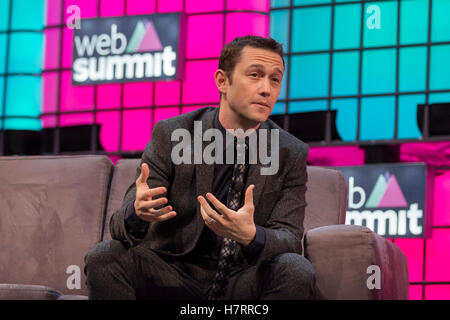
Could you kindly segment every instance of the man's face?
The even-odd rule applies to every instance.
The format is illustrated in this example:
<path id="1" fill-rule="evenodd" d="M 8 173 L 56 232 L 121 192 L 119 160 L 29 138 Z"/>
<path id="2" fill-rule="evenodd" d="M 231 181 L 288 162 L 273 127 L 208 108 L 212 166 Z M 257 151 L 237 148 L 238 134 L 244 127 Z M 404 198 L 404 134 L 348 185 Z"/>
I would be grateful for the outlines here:
<path id="1" fill-rule="evenodd" d="M 240 59 L 236 65 L 232 75 L 232 82 L 226 86 L 225 99 L 230 108 L 240 117 L 247 121 L 258 122 L 262 122 L 266 121 L 273 109 L 280 92 L 282 79 L 284 71 L 283 62 L 279 54 L 268 50 L 245 46 L 242 51 Z"/>

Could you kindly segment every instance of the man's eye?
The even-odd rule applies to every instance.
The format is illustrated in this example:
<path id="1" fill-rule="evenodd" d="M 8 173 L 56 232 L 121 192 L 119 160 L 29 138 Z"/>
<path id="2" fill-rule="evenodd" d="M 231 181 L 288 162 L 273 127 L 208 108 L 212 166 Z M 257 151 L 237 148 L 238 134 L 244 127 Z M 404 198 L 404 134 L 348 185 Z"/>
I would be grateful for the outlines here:
<path id="1" fill-rule="evenodd" d="M 251 73 L 250 76 L 255 77 L 259 76 L 258 75 L 257 73 Z"/>
<path id="2" fill-rule="evenodd" d="M 273 78 L 272 80 L 278 83 L 281 81 L 277 78 Z"/>

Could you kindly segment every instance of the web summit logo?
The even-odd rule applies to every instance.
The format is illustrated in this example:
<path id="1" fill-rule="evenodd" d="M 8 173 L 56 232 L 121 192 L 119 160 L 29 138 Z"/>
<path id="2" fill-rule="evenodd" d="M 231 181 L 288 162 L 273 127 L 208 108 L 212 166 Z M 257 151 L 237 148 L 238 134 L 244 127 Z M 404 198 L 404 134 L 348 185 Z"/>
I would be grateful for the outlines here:
<path id="1" fill-rule="evenodd" d="M 75 30 L 74 43 L 73 84 L 107 83 L 163 79 L 171 79 L 177 76 L 177 58 L 179 27 L 179 18 L 175 15 L 163 15 L 161 16 L 143 16 L 82 20 L 81 29 Z"/>
<path id="2" fill-rule="evenodd" d="M 381 235 L 394 236 L 419 235 L 423 233 L 423 227 L 418 221 L 423 218 L 423 210 L 419 209 L 419 204 L 415 202 L 408 204 L 397 180 L 395 176 L 387 171 L 384 175 L 380 174 L 366 202 L 366 191 L 360 186 L 355 186 L 355 176 L 349 176 L 349 194 L 348 205 L 349 209 L 359 209 L 357 210 L 349 210 L 346 214 L 346 224 L 364 225 L 363 221 L 368 228 Z M 361 211 L 363 204 L 366 209 Z"/>

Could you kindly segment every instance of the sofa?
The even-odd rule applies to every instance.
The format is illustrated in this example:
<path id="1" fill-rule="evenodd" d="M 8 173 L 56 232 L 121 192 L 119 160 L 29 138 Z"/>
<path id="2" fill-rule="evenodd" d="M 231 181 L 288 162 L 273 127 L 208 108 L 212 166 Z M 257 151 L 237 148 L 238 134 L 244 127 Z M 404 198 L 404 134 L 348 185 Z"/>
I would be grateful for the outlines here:
<path id="1" fill-rule="evenodd" d="M 85 283 L 84 266 L 84 255 L 98 242 L 109 239 L 109 218 L 118 209 L 128 187 L 136 178 L 136 169 L 140 164 L 140 159 L 119 159 L 115 166 L 108 157 L 99 155 L 81 155 L 77 156 L 54 156 L 0 157 L 0 299 L 53 300 L 87 299 L 88 291 Z M 305 255 L 312 263 L 316 271 L 317 287 L 322 299 L 408 299 L 408 270 L 406 256 L 395 244 L 362 226 L 345 225 L 346 202 L 347 190 L 344 177 L 340 171 L 332 168 L 308 166 L 308 178 L 306 198 L 307 205 L 304 223 L 305 233 L 302 243 Z M 371 280 L 371 266 L 377 266 L 379 270 L 378 286 L 368 285 Z"/>

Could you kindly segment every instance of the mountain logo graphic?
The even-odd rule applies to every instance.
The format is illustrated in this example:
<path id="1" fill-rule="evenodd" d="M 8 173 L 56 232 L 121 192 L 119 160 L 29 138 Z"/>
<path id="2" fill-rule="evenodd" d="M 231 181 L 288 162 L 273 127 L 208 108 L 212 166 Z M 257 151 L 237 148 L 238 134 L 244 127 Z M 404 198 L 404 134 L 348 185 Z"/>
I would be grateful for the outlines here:
<path id="1" fill-rule="evenodd" d="M 162 51 L 163 48 L 161 42 L 154 26 L 150 20 L 150 22 L 139 20 L 132 35 L 126 50 L 127 53 L 146 52 L 158 51 Z"/>
<path id="2" fill-rule="evenodd" d="M 398 207 L 407 207 L 408 205 L 406 201 L 402 191 L 395 176 L 390 174 L 386 171 L 385 175 L 380 175 L 377 180 L 375 185 L 368 199 L 366 204 L 366 208 L 375 208 Z"/>

